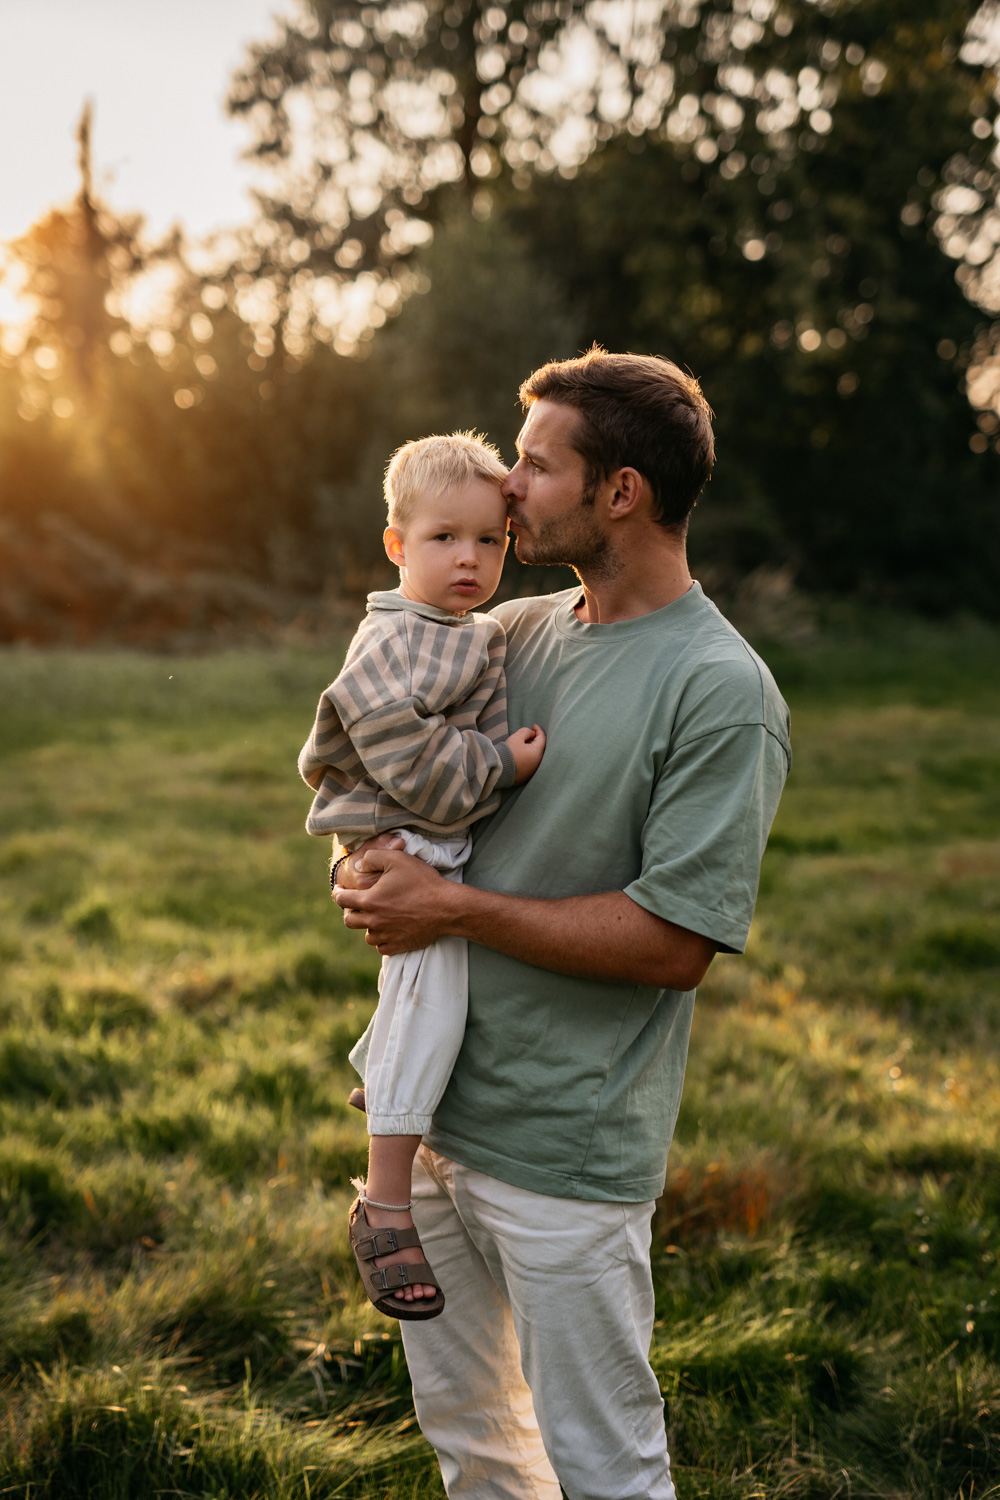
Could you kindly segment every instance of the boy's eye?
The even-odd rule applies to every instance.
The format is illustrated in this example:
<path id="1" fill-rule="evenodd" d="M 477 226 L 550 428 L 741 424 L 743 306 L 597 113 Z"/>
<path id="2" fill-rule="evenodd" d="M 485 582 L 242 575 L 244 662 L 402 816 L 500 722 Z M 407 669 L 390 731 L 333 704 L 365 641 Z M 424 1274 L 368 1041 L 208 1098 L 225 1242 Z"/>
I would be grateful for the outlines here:
<path id="1" fill-rule="evenodd" d="M 484 536 L 480 538 L 480 542 L 490 545 L 499 545 L 499 538 L 492 536 Z"/>
<path id="2" fill-rule="evenodd" d="M 447 532 L 440 532 L 434 538 L 435 540 L 446 541 L 451 540 L 451 533 Z"/>

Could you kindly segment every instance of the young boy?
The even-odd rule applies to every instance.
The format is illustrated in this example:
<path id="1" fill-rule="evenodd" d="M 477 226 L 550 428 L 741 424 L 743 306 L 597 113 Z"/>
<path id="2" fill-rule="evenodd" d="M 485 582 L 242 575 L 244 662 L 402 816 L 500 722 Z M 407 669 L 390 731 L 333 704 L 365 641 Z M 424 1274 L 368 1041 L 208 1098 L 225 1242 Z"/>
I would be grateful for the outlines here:
<path id="1" fill-rule="evenodd" d="M 471 610 L 486 603 L 498 587 L 508 539 L 506 507 L 500 487 L 508 473 L 495 449 L 470 433 L 411 441 L 394 454 L 384 480 L 389 523 L 383 535 L 387 555 L 400 569 L 399 591 L 373 593 L 339 676 L 322 695 L 313 731 L 299 758 L 299 770 L 316 795 L 305 826 L 314 835 L 334 833 L 347 853 L 378 833 L 399 832 L 407 850 L 458 881 L 471 849 L 470 826 L 498 808 L 501 790 L 525 782 L 540 765 L 546 738 L 538 725 L 508 735 L 503 664 L 505 637 L 499 621 Z M 367 1294 L 378 1310 L 399 1319 L 436 1317 L 445 1297 L 423 1257 L 410 1214 L 410 1181 L 413 1158 L 443 1093 L 462 1042 L 467 1009 L 468 955 L 465 941 L 445 937 L 424 950 L 383 959 L 379 1005 L 368 1029 L 350 1054 L 363 1079 L 370 1140 L 368 1176 L 350 1213 L 351 1242 Z"/>

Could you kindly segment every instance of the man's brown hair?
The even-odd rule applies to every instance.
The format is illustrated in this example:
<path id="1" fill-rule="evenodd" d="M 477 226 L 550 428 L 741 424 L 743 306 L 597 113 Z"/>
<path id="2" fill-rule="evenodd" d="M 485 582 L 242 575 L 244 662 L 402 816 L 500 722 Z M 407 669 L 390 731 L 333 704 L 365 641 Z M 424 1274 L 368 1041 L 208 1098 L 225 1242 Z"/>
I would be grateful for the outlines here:
<path id="1" fill-rule="evenodd" d="M 620 468 L 632 467 L 647 479 L 653 491 L 655 521 L 669 529 L 684 530 L 688 516 L 710 475 L 714 460 L 713 414 L 696 380 L 670 361 L 659 357 L 609 353 L 596 345 L 580 357 L 550 362 L 525 379 L 518 392 L 525 411 L 540 399 L 573 407 L 580 416 L 571 444 L 585 461 L 591 488 Z"/>

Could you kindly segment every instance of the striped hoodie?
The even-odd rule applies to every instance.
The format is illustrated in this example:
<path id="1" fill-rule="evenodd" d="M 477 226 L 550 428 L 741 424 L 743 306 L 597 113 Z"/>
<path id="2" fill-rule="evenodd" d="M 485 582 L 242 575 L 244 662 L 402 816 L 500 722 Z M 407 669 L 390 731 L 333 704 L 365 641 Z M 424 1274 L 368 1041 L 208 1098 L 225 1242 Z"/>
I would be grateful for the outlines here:
<path id="1" fill-rule="evenodd" d="M 305 827 L 313 835 L 335 835 L 348 850 L 378 834 L 401 826 L 453 837 L 499 807 L 501 789 L 513 785 L 516 767 L 508 746 L 504 670 L 505 634 L 498 620 L 484 614 L 457 615 L 406 599 L 397 590 L 369 594 L 366 616 L 351 643 L 341 673 L 321 696 L 312 732 L 298 759 L 300 774 L 316 794 Z"/>

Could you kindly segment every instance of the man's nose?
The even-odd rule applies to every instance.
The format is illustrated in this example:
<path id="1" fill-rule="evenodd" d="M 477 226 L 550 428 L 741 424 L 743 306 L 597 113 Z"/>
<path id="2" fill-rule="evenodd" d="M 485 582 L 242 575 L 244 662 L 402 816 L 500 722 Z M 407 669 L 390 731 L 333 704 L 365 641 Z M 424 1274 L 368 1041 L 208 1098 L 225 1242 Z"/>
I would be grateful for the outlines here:
<path id="1" fill-rule="evenodd" d="M 524 489 L 523 481 L 525 472 L 524 461 L 520 459 L 509 472 L 501 487 L 501 493 L 504 499 L 510 502 L 523 499 Z"/>

